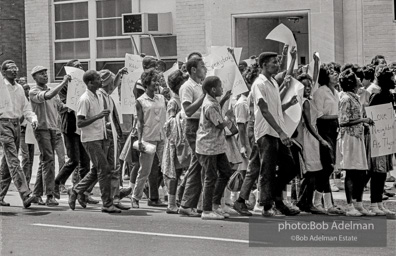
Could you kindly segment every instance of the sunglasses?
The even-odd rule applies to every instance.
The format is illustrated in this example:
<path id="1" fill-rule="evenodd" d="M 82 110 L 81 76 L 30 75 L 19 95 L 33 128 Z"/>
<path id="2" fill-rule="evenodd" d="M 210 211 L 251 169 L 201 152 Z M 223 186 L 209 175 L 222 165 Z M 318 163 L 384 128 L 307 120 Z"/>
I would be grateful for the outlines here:
<path id="1" fill-rule="evenodd" d="M 19 68 L 17 67 L 10 67 L 6 69 L 9 71 L 14 71 L 18 72 L 19 70 Z"/>

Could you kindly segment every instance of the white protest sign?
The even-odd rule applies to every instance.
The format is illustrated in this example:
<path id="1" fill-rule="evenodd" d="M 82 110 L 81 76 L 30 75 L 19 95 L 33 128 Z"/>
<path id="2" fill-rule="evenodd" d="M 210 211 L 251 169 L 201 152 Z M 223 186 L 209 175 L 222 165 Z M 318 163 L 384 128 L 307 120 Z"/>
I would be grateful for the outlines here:
<path id="1" fill-rule="evenodd" d="M 396 129 L 394 111 L 391 103 L 379 105 L 365 108 L 368 118 L 370 118 L 375 122 L 374 126 L 370 127 L 371 141 L 371 157 L 383 156 L 391 154 L 396 153 Z"/>
<path id="2" fill-rule="evenodd" d="M 300 122 L 302 114 L 302 102 L 304 87 L 299 81 L 293 78 L 291 78 L 291 84 L 282 101 L 282 105 L 288 102 L 296 95 L 297 95 L 298 103 L 290 107 L 283 113 L 286 130 L 287 135 L 290 136 L 293 134 Z"/>
<path id="3" fill-rule="evenodd" d="M 135 55 L 127 53 L 125 57 L 125 66 L 128 70 L 128 74 L 124 75 L 122 79 L 121 90 L 121 114 L 136 114 L 136 100 L 133 93 L 133 89 L 137 80 L 138 80 L 143 72 L 142 62 L 143 58 L 139 55 Z"/>
<path id="4" fill-rule="evenodd" d="M 268 39 L 284 43 L 289 45 L 288 51 L 287 64 L 287 68 L 289 68 L 291 61 L 292 58 L 290 52 L 293 46 L 297 46 L 294 36 L 292 32 L 288 27 L 281 23 L 276 27 L 267 35 L 266 39 Z M 296 60 L 294 67 L 294 69 L 298 69 L 298 64 Z"/>
<path id="5" fill-rule="evenodd" d="M 0 73 L 0 96 L 1 94 L 0 101 L 0 113 L 2 113 L 11 108 L 12 107 L 12 103 L 10 95 L 8 90 L 5 84 L 4 83 L 3 77 Z"/>
<path id="6" fill-rule="evenodd" d="M 26 126 L 25 137 L 25 142 L 26 144 L 30 144 L 37 145 L 37 142 L 35 137 L 33 128 L 31 124 L 31 123 L 28 122 Z"/>
<path id="7" fill-rule="evenodd" d="M 116 107 L 119 118 L 121 125 L 123 122 L 123 117 L 121 111 L 121 104 L 119 95 L 118 90 L 118 88 L 116 88 L 110 96 L 113 99 L 115 106 Z"/>
<path id="8" fill-rule="evenodd" d="M 78 68 L 70 67 L 66 66 L 65 69 L 66 73 L 71 76 L 71 80 L 68 84 L 67 96 L 66 101 L 66 106 L 71 109 L 75 111 L 77 111 L 77 103 L 82 94 L 85 92 L 87 87 L 83 81 L 84 70 L 82 70 Z"/>
<path id="9" fill-rule="evenodd" d="M 314 74 L 315 61 L 313 59 L 308 65 L 307 73 L 310 75 L 313 80 L 314 78 L 313 76 Z M 317 76 L 316 79 L 316 81 L 313 81 L 312 85 L 311 96 L 315 92 L 318 87 L 317 81 L 319 76 Z M 316 72 L 319 72 L 320 64 L 321 66 L 320 56 L 318 52 L 313 53 L 318 57 L 319 61 L 318 66 L 318 71 Z"/>
<path id="10" fill-rule="evenodd" d="M 173 73 L 175 71 L 179 69 L 178 66 L 178 62 L 177 62 L 175 63 L 174 63 L 172 67 L 163 73 L 164 78 L 167 85 L 169 87 L 168 83 L 168 79 L 169 75 Z"/>
<path id="11" fill-rule="evenodd" d="M 251 66 L 256 63 L 256 60 L 254 59 L 249 59 L 251 58 L 243 60 L 246 62 L 248 66 Z"/>

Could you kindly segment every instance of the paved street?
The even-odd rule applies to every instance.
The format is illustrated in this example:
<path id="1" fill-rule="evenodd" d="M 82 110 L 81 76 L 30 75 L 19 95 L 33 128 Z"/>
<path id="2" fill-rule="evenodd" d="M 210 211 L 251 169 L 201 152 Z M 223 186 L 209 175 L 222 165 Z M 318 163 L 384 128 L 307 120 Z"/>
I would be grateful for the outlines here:
<path id="1" fill-rule="evenodd" d="M 147 207 L 146 200 L 142 201 L 140 209 L 125 211 L 121 214 L 110 214 L 100 213 L 101 204 L 94 206 L 90 205 L 84 210 L 78 206 L 75 211 L 69 209 L 66 195 L 61 195 L 60 206 L 52 208 L 34 205 L 28 209 L 24 209 L 17 193 L 13 189 L 5 199 L 13 206 L 0 208 L 0 226 L 1 255 L 38 255 L 42 256 L 79 255 L 162 255 L 201 255 L 205 253 L 212 255 L 291 255 L 291 249 L 294 255 L 348 255 L 394 255 L 396 240 L 396 220 L 387 220 L 388 247 L 384 248 L 335 248 L 331 247 L 319 248 L 279 248 L 269 247 L 253 248 L 249 247 L 249 218 L 239 216 L 235 213 L 231 214 L 231 219 L 224 221 L 204 221 L 199 218 L 185 218 L 165 213 L 165 208 L 159 208 Z M 335 193 L 335 197 L 342 198 L 343 192 Z M 129 199 L 124 199 L 123 203 L 129 203 Z M 374 238 L 378 231 L 373 231 Z M 95 198 L 99 199 L 99 195 L 95 194 Z M 260 218 L 258 213 L 256 218 Z"/>

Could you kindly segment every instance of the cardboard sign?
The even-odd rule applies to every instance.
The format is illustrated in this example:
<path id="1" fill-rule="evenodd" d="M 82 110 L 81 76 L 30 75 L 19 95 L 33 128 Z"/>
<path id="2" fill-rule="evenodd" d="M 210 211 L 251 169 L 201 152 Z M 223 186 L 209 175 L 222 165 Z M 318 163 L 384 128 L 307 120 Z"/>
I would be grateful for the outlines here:
<path id="1" fill-rule="evenodd" d="M 6 111 L 7 109 L 12 108 L 12 103 L 10 95 L 8 90 L 5 84 L 4 83 L 3 77 L 0 73 L 0 96 L 1 94 L 0 101 L 0 114 Z"/>
<path id="2" fill-rule="evenodd" d="M 298 103 L 290 107 L 283 113 L 286 130 L 286 134 L 291 137 L 294 132 L 299 124 L 302 114 L 302 101 L 304 89 L 304 86 L 297 80 L 293 78 L 291 78 L 291 85 L 282 101 L 282 105 L 288 102 L 292 99 L 293 96 L 297 95 Z"/>
<path id="3" fill-rule="evenodd" d="M 289 45 L 288 51 L 287 64 L 287 68 L 289 68 L 291 61 L 292 58 L 290 53 L 293 46 L 297 46 L 293 33 L 288 27 L 281 23 L 276 27 L 267 35 L 266 39 L 268 39 L 284 43 Z M 294 65 L 294 69 L 298 69 L 298 56 Z"/>
<path id="4" fill-rule="evenodd" d="M 137 80 L 138 80 L 143 72 L 142 62 L 143 58 L 139 55 L 135 55 L 127 53 L 125 57 L 125 66 L 128 70 L 128 74 L 124 75 L 122 79 L 121 88 L 121 109 L 120 114 L 136 114 L 136 100 L 133 93 L 133 89 Z"/>
<path id="5" fill-rule="evenodd" d="M 365 108 L 368 118 L 370 118 L 375 122 L 374 126 L 370 127 L 371 141 L 370 143 L 371 147 L 371 157 L 383 156 L 391 154 L 396 153 L 396 132 L 395 117 L 393 108 L 391 103 L 379 105 Z"/>
<path id="6" fill-rule="evenodd" d="M 66 66 L 65 69 L 66 73 L 71 76 L 71 80 L 68 84 L 67 96 L 66 101 L 66 106 L 71 109 L 75 111 L 77 111 L 77 103 L 82 94 L 86 91 L 87 88 L 85 83 L 83 81 L 84 70 L 82 70 L 78 68 L 70 67 Z"/>

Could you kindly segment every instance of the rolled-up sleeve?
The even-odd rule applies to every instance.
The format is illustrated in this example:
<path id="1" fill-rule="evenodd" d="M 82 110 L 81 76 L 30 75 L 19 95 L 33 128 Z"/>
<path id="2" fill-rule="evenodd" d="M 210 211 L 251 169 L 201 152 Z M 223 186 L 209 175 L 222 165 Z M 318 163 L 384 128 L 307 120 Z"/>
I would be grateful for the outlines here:
<path id="1" fill-rule="evenodd" d="M 46 91 L 43 91 L 36 88 L 32 88 L 34 89 L 30 90 L 29 95 L 30 100 L 35 103 L 44 103 L 45 101 L 45 95 Z"/>

